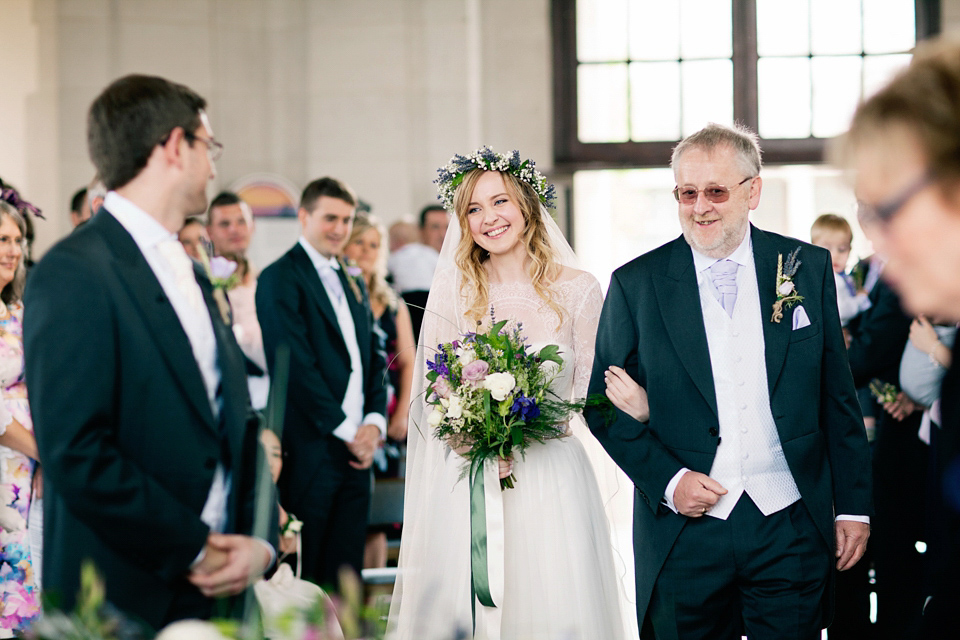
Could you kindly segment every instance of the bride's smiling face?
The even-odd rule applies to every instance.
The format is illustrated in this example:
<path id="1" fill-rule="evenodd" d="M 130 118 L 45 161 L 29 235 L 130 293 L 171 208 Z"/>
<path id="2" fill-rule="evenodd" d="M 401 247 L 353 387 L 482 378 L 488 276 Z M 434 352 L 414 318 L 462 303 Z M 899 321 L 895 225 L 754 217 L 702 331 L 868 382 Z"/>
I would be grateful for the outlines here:
<path id="1" fill-rule="evenodd" d="M 477 181 L 466 211 L 468 225 L 474 242 L 493 256 L 524 250 L 521 240 L 526 224 L 522 213 L 515 197 L 508 190 L 500 173 L 495 171 L 485 171 Z"/>

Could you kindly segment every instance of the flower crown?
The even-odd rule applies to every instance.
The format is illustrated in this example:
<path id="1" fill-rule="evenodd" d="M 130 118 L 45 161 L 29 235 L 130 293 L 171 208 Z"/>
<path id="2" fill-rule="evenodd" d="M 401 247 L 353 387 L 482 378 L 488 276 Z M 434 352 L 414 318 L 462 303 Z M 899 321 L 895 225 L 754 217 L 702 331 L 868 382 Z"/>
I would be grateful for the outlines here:
<path id="1" fill-rule="evenodd" d="M 521 161 L 518 150 L 514 150 L 508 155 L 495 153 L 489 146 L 484 146 L 467 156 L 455 154 L 449 164 L 438 169 L 439 177 L 434 181 L 438 186 L 438 198 L 446 209 L 452 211 L 455 192 L 466 174 L 475 169 L 479 169 L 509 173 L 532 187 L 542 204 L 548 209 L 553 209 L 556 193 L 554 185 L 548 182 L 541 172 L 535 169 L 534 161 L 528 160 Z"/>

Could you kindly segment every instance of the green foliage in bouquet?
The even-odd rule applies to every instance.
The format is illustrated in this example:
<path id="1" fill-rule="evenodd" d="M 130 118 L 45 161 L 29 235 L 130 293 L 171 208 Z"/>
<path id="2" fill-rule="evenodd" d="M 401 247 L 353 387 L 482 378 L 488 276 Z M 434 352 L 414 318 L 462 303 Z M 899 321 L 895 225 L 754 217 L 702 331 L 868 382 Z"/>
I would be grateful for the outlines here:
<path id="1" fill-rule="evenodd" d="M 535 352 L 526 342 L 520 322 L 508 329 L 508 321 L 494 322 L 487 332 L 465 333 L 460 339 L 438 345 L 435 355 L 427 363 L 427 402 L 434 406 L 427 419 L 435 435 L 463 454 L 467 460 L 463 473 L 473 475 L 486 461 L 521 454 L 533 443 L 564 436 L 570 416 L 588 406 L 606 406 L 610 402 L 602 396 L 582 401 L 568 401 L 557 396 L 550 387 L 565 366 L 558 345 L 550 344 Z M 512 488 L 516 479 L 512 474 L 501 480 L 501 489 Z"/>

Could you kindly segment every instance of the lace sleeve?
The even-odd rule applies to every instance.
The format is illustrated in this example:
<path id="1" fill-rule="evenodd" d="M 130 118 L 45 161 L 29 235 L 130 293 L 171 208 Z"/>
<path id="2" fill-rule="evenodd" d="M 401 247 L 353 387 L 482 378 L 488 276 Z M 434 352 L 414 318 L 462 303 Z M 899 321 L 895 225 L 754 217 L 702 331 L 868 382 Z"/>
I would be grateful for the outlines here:
<path id="1" fill-rule="evenodd" d="M 592 371 L 598 323 L 603 304 L 603 299 L 598 281 L 590 274 L 586 277 L 581 277 L 585 284 L 576 288 L 577 298 L 582 301 L 574 317 L 573 334 L 573 344 L 575 352 L 575 364 L 573 385 L 574 389 L 574 398 L 582 398 L 586 396 Z"/>

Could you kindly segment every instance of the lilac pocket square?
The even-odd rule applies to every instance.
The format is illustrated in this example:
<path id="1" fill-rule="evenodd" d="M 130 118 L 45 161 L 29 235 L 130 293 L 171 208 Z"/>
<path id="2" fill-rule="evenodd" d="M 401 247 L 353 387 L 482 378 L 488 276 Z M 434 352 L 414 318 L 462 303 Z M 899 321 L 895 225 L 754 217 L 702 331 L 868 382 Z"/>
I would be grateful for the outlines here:
<path id="1" fill-rule="evenodd" d="M 792 329 L 797 330 L 809 326 L 811 323 L 803 307 L 798 305 L 793 312 Z"/>

